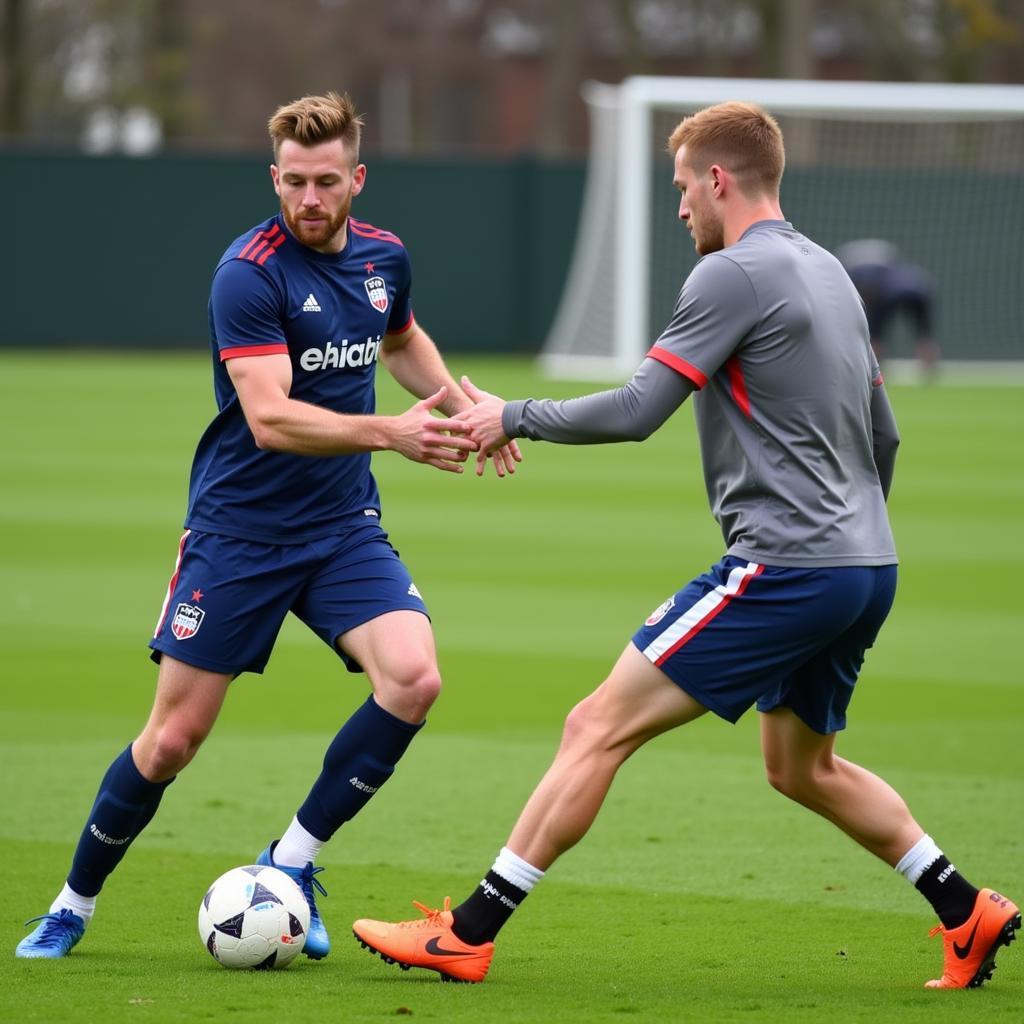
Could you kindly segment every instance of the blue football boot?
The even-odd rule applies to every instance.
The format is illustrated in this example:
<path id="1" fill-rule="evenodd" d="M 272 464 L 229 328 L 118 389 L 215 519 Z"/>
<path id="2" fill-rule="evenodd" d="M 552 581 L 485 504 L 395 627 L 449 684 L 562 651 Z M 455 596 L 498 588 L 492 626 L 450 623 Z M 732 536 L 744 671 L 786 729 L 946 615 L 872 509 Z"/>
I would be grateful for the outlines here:
<path id="1" fill-rule="evenodd" d="M 310 912 L 310 925 L 303 951 L 306 956 L 314 960 L 324 959 L 330 951 L 330 939 L 317 908 L 314 890 L 326 898 L 327 894 L 322 884 L 315 876 L 325 869 L 322 867 L 314 867 L 311 861 L 301 868 L 277 864 L 273 859 L 273 852 L 278 843 L 275 839 L 259 856 L 256 861 L 257 865 L 272 866 L 284 872 L 298 884 L 307 902 Z"/>
<path id="2" fill-rule="evenodd" d="M 58 958 L 66 956 L 82 937 L 85 929 L 84 919 L 65 908 L 56 913 L 49 913 L 32 919 L 25 924 L 41 922 L 32 933 L 23 939 L 16 948 L 16 956 L 20 958 Z"/>

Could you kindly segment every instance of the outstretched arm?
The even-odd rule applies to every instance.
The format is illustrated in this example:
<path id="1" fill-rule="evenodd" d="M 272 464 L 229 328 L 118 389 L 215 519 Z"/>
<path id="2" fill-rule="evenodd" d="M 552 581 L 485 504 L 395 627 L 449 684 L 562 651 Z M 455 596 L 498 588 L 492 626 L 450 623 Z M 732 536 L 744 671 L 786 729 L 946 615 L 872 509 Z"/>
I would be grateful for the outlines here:
<path id="1" fill-rule="evenodd" d="M 455 417 L 470 427 L 470 436 L 480 447 L 481 455 L 518 436 L 567 444 L 592 444 L 644 440 L 666 421 L 696 387 L 690 380 L 657 360 L 647 358 L 640 366 L 631 380 L 619 388 L 567 400 L 533 399 L 506 402 L 496 396 L 479 391 L 467 378 L 463 378 L 463 389 L 479 404 Z"/>
<path id="2" fill-rule="evenodd" d="M 400 334 L 386 336 L 381 348 L 381 358 L 390 373 L 407 391 L 421 398 L 433 393 L 440 387 L 447 388 L 447 397 L 440 408 L 450 416 L 471 408 L 475 402 L 452 378 L 434 342 L 418 324 L 413 322 L 409 329 Z M 492 453 L 495 469 L 499 477 L 515 472 L 515 463 L 522 460 L 517 444 L 506 442 Z"/>
<path id="3" fill-rule="evenodd" d="M 645 359 L 629 382 L 618 388 L 566 400 L 525 400 L 508 402 L 503 410 L 502 424 L 507 436 L 519 436 L 565 444 L 593 444 L 644 440 L 657 430 L 694 390 L 694 383 L 673 369 L 654 359 Z"/>
<path id="4" fill-rule="evenodd" d="M 453 420 L 434 417 L 430 410 L 443 404 L 449 395 L 443 386 L 399 416 L 347 415 L 291 398 L 289 394 L 292 382 L 291 362 L 286 354 L 237 357 L 227 361 L 228 372 L 237 392 L 249 427 L 259 448 L 304 455 L 327 456 L 386 450 L 394 450 L 413 461 L 428 464 L 447 471 L 461 472 L 468 452 L 477 446 L 465 435 L 465 428 Z"/>

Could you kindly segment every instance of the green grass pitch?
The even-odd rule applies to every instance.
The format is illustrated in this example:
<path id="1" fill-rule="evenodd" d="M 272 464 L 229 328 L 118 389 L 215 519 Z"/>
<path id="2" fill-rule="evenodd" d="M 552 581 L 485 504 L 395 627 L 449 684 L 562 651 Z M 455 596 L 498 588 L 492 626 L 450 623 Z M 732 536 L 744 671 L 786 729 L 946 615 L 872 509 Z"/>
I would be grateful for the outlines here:
<path id="1" fill-rule="evenodd" d="M 927 906 L 908 885 L 832 828 L 770 790 L 762 777 L 754 713 L 732 728 L 709 716 L 648 746 L 624 767 L 591 835 L 555 867 L 502 935 L 489 980 L 482 986 L 441 986 L 433 974 L 400 972 L 361 951 L 348 929 L 354 917 L 414 917 L 410 901 L 459 900 L 479 881 L 553 753 L 565 711 L 599 682 L 639 622 L 675 588 L 721 555 L 721 539 L 707 511 L 690 410 L 685 408 L 646 444 L 573 449 L 526 443 L 524 464 L 513 480 L 450 476 L 384 454 L 374 458 L 389 530 L 433 612 L 446 689 L 426 728 L 383 793 L 325 849 L 323 912 L 335 944 L 329 959 L 263 975 L 225 972 L 201 948 L 194 920 L 206 884 L 232 865 L 249 862 L 290 821 L 337 726 L 364 697 L 366 686 L 298 625 L 287 625 L 266 675 L 237 681 L 217 728 L 108 886 L 86 939 L 65 962 L 25 962 L 12 956 L 26 918 L 44 911 L 63 878 L 100 773 L 143 724 L 156 676 L 145 649 L 173 565 L 193 447 L 214 406 L 206 357 L 10 352 L 0 357 L 0 516 L 0 739 L 4 884 L 0 949 L 0 1019 L 15 1021 L 381 1021 L 403 1016 L 439 1021 L 979 1022 L 1024 1020 L 1024 945 L 1003 950 L 993 984 L 969 993 L 925 993 L 942 955 Z M 888 777 L 969 880 L 1024 897 L 1021 625 L 1024 620 L 1024 390 L 954 388 L 891 388 L 904 439 L 891 504 L 903 564 L 896 607 L 867 663 L 839 751 Z M 481 386 L 510 396 L 581 393 L 583 386 L 543 383 L 525 361 L 451 359 Z M 381 410 L 405 408 L 403 393 L 382 379 Z"/>

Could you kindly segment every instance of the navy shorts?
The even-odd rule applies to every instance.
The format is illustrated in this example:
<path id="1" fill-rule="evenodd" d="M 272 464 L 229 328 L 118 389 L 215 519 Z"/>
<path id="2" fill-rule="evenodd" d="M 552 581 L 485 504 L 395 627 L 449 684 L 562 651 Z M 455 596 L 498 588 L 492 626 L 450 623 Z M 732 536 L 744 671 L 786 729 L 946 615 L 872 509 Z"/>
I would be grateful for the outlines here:
<path id="1" fill-rule="evenodd" d="M 635 646 L 689 695 L 722 718 L 734 723 L 755 701 L 760 712 L 787 706 L 813 730 L 826 736 L 845 727 L 846 711 L 867 649 L 871 647 L 892 605 L 896 588 L 897 566 L 798 568 L 773 567 L 727 556 L 656 609 L 632 638 Z"/>
<path id="2" fill-rule="evenodd" d="M 277 545 L 188 530 L 180 542 L 177 562 L 150 647 L 157 662 L 163 652 L 190 665 L 233 676 L 245 671 L 263 672 L 286 614 L 291 611 L 341 657 L 350 671 L 361 672 L 361 666 L 336 647 L 336 639 L 343 633 L 382 614 L 397 610 L 415 610 L 427 615 L 426 606 L 404 565 L 377 521 L 363 521 L 339 534 L 301 544 Z"/>

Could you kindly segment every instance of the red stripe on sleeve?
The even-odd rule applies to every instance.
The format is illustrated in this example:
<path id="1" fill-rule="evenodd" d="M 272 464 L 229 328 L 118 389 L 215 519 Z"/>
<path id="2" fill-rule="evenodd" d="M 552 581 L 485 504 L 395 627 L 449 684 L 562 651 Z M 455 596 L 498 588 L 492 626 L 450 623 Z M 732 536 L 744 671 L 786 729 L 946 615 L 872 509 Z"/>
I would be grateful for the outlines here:
<path id="1" fill-rule="evenodd" d="M 266 231 L 257 232 L 241 251 L 238 258 L 249 258 L 253 255 L 254 249 L 254 245 L 261 249 L 265 240 L 274 239 L 274 235 L 281 234 L 281 241 L 284 241 L 284 237 L 279 226 L 275 223 Z M 279 241 L 274 244 L 280 244 Z"/>
<path id="2" fill-rule="evenodd" d="M 260 356 L 274 354 L 288 354 L 287 344 L 279 343 L 259 345 L 239 346 L 220 350 L 220 362 L 239 357 Z"/>
<path id="3" fill-rule="evenodd" d="M 751 408 L 747 389 L 738 357 L 732 355 L 726 363 L 726 367 L 734 400 L 745 417 L 751 418 Z"/>
<path id="4" fill-rule="evenodd" d="M 255 245 L 262 244 L 262 232 L 260 232 L 253 236 L 253 237 L 239 253 L 239 258 L 247 258 Z"/>
<path id="5" fill-rule="evenodd" d="M 268 230 L 259 232 L 245 245 L 238 255 L 239 259 L 247 259 L 262 264 L 274 249 L 278 248 L 287 238 L 276 223 Z M 262 258 L 257 260 L 257 255 L 263 252 Z"/>
<path id="6" fill-rule="evenodd" d="M 259 258 L 254 261 L 259 265 L 262 266 L 270 256 L 274 254 L 277 248 L 285 241 L 285 237 L 282 232 L 280 236 L 269 243 L 266 249 Z"/>
<path id="7" fill-rule="evenodd" d="M 409 318 L 405 325 L 401 328 L 396 330 L 389 330 L 385 333 L 388 335 L 398 335 L 406 333 L 412 326 L 414 322 L 414 315 L 411 311 Z"/>
<path id="8" fill-rule="evenodd" d="M 405 248 L 400 238 L 392 233 L 375 227 L 367 223 L 361 222 L 349 217 L 349 226 L 354 233 L 362 237 L 369 238 L 392 243 Z"/>
<path id="9" fill-rule="evenodd" d="M 257 245 L 248 252 L 243 258 L 251 261 L 255 261 L 258 254 L 267 247 L 267 243 L 266 239 L 261 239 Z"/>
<path id="10" fill-rule="evenodd" d="M 702 388 L 706 385 L 708 380 L 707 376 L 691 364 L 663 348 L 654 345 L 647 353 L 647 357 L 652 358 L 670 367 L 693 382 L 698 389 Z"/>

